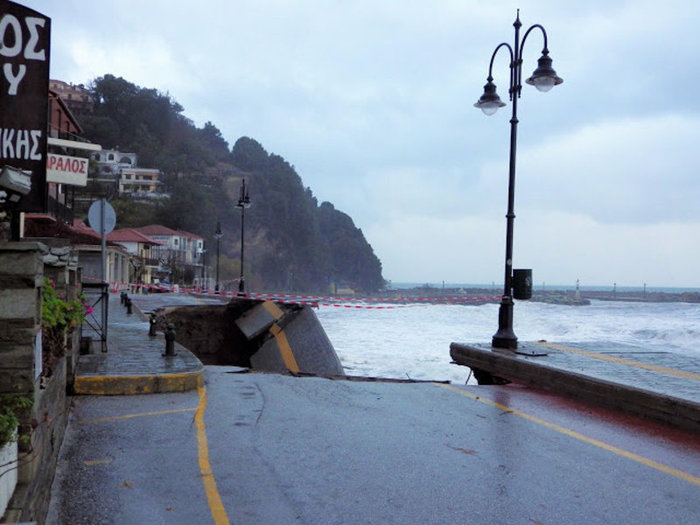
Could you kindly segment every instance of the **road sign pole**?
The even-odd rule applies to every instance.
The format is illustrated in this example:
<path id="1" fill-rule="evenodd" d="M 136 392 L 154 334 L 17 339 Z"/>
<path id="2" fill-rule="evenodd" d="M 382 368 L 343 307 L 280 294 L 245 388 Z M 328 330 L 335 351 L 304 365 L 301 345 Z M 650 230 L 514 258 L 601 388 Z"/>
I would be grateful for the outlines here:
<path id="1" fill-rule="evenodd" d="M 107 280 L 107 268 L 106 259 L 107 259 L 105 226 L 106 222 L 105 198 L 103 197 L 100 201 L 100 223 L 101 245 L 101 277 L 103 285 L 103 291 L 107 291 L 103 299 L 102 312 L 102 325 L 104 337 L 103 336 L 101 352 L 106 352 L 107 350 L 106 346 L 108 338 L 108 314 L 109 288 Z"/>

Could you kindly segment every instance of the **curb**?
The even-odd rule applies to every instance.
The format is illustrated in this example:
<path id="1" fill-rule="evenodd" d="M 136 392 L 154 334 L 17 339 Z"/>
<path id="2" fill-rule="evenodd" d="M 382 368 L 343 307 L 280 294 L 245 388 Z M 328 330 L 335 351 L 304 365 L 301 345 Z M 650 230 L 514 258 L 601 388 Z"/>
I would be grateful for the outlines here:
<path id="1" fill-rule="evenodd" d="M 188 349 L 175 342 L 175 347 L 178 357 L 150 362 L 148 357 L 149 351 L 156 351 L 161 356 L 163 337 L 151 338 L 144 344 L 120 340 L 119 332 L 112 332 L 108 345 L 111 351 L 103 354 L 96 353 L 83 356 L 79 359 L 72 385 L 72 395 L 131 395 L 184 392 L 196 389 L 204 384 L 204 367 L 200 360 Z M 126 357 L 124 351 L 133 359 L 133 352 L 136 348 L 145 361 L 133 367 L 123 366 L 118 362 Z M 149 319 L 135 303 L 132 314 L 146 324 Z"/>
<path id="2" fill-rule="evenodd" d="M 492 374 L 518 383 L 532 385 L 604 406 L 669 424 L 695 432 L 700 434 L 700 404 L 695 402 L 597 378 L 574 372 L 562 370 L 520 357 L 508 351 L 492 350 L 490 346 L 454 343 L 450 344 L 450 355 L 457 364 L 488 372 Z"/>
<path id="3" fill-rule="evenodd" d="M 202 385 L 204 378 L 204 371 L 203 366 L 201 369 L 190 372 L 156 375 L 112 376 L 76 376 L 73 387 L 74 393 L 80 395 L 129 395 L 178 392 L 193 390 Z"/>

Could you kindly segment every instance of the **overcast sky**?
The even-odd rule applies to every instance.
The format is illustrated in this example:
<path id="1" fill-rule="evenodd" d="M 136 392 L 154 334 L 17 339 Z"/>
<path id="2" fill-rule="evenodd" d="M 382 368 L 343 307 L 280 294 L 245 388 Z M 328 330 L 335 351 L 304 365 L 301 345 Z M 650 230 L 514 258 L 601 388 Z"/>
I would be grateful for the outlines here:
<path id="1" fill-rule="evenodd" d="M 513 43 L 516 8 L 521 8 L 522 33 L 534 23 L 545 26 L 553 66 L 565 82 L 544 94 L 525 84 L 519 106 L 514 268 L 533 268 L 535 284 L 558 284 L 656 286 L 700 287 L 700 73 L 700 4 L 697 0 L 563 1 L 385 0 L 352 1 L 282 0 L 173 2 L 158 0 L 25 0 L 24 4 L 52 18 L 51 77 L 81 84 L 108 73 L 170 94 L 198 126 L 212 120 L 230 144 L 247 135 L 290 162 L 320 201 L 329 201 L 355 219 L 384 265 L 384 277 L 396 282 L 503 283 L 511 105 L 488 118 L 473 106 L 483 91 L 491 53 L 500 42 Z M 535 69 L 543 44 L 541 33 L 532 31 L 524 48 L 524 79 Z M 495 57 L 494 76 L 501 98 L 507 102 L 508 58 L 503 50 Z"/>

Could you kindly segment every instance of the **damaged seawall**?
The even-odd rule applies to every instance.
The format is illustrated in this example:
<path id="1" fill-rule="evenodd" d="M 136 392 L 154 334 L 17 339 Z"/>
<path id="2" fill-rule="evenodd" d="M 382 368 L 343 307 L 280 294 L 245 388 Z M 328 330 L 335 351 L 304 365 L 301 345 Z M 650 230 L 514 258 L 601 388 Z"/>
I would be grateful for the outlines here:
<path id="1" fill-rule="evenodd" d="M 312 308 L 308 306 L 267 301 L 234 298 L 226 305 L 214 305 L 168 307 L 154 312 L 158 329 L 164 329 L 170 322 L 174 325 L 177 342 L 189 349 L 206 365 L 231 365 L 245 367 L 264 372 L 295 373 L 329 376 L 345 376 L 343 368 L 332 345 Z"/>

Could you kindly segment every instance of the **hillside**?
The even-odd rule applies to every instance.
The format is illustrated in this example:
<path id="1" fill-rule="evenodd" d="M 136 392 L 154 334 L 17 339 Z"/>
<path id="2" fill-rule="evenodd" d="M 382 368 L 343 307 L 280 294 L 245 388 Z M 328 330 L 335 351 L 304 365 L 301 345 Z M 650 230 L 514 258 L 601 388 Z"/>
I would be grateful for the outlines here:
<path id="1" fill-rule="evenodd" d="M 183 108 L 166 94 L 136 86 L 121 78 L 108 75 L 96 79 L 89 85 L 95 104 L 94 114 L 79 116 L 87 138 L 104 146 L 138 153 L 140 166 L 159 168 L 164 174 L 165 190 L 171 197 L 149 205 L 127 199 L 114 199 L 110 201 L 117 211 L 118 227 L 140 226 L 157 222 L 171 228 L 186 230 L 206 238 L 211 268 L 215 265 L 216 242 L 213 236 L 218 220 L 222 228 L 220 270 L 222 282 L 239 275 L 240 231 L 240 209 L 236 208 L 241 180 L 245 178 L 252 204 L 245 212 L 245 256 L 247 283 L 251 289 L 324 292 L 333 284 L 367 292 L 377 291 L 384 286 L 381 264 L 360 229 L 356 228 L 351 218 L 326 202 L 319 205 L 310 188 L 306 187 L 292 165 L 279 155 L 270 154 L 254 139 L 242 136 L 231 148 L 213 123 L 208 122 L 200 129 L 183 115 Z"/>

